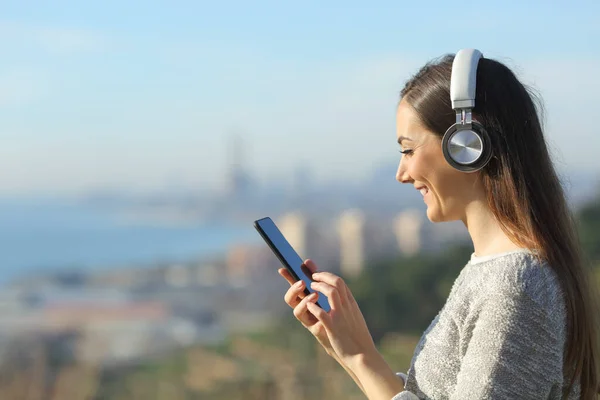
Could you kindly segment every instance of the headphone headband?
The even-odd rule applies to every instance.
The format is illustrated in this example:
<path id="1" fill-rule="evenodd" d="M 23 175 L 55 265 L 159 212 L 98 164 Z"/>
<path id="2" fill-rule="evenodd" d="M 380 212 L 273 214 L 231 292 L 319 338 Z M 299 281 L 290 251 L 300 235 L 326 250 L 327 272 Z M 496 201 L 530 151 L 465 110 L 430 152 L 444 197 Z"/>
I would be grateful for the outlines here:
<path id="1" fill-rule="evenodd" d="M 476 75 L 478 62 L 483 56 L 481 52 L 475 49 L 462 49 L 456 55 L 453 62 L 451 78 L 450 91 L 452 106 L 453 110 L 462 109 L 471 109 L 475 106 L 476 86 Z"/>
<path id="2" fill-rule="evenodd" d="M 450 94 L 452 106 L 456 113 L 456 123 L 449 127 L 442 139 L 442 150 L 445 158 L 450 165 L 460 171 L 467 172 L 475 172 L 485 167 L 491 158 L 492 154 L 491 142 L 485 128 L 479 123 L 472 119 L 472 110 L 475 106 L 477 69 L 479 61 L 483 56 L 481 52 L 475 49 L 462 49 L 456 55 L 453 62 L 450 86 Z"/>

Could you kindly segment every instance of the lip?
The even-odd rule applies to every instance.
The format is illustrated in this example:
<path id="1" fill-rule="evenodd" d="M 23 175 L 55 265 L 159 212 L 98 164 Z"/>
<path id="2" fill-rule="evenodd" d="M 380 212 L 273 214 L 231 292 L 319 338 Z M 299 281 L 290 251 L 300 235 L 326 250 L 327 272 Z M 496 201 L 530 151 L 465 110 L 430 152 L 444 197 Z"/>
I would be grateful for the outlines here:
<path id="1" fill-rule="evenodd" d="M 429 188 L 426 186 L 419 186 L 414 188 L 421 193 L 424 199 L 426 197 L 429 192 Z M 423 193 L 423 190 L 425 190 L 425 193 Z"/>

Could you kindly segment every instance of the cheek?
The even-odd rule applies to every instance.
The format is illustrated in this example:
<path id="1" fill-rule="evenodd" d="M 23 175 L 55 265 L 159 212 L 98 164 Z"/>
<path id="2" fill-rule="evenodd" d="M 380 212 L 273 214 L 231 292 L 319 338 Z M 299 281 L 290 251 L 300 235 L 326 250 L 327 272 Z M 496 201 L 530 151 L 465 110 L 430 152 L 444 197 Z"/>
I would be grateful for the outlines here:
<path id="1" fill-rule="evenodd" d="M 418 161 L 414 163 L 414 175 L 417 180 L 423 181 L 430 186 L 433 191 L 435 196 L 441 200 L 445 200 L 452 198 L 461 197 L 461 193 L 465 190 L 465 174 L 456 170 L 447 163 L 439 146 L 435 147 L 432 146 L 427 152 L 422 152 Z"/>
<path id="2" fill-rule="evenodd" d="M 432 178 L 431 184 L 434 188 L 434 195 L 442 213 L 444 220 L 452 220 L 459 219 L 470 200 L 474 194 L 474 185 L 471 175 L 458 171 L 446 163 L 446 165 L 440 166 L 436 173 Z"/>
<path id="3" fill-rule="evenodd" d="M 444 160 L 444 162 L 437 165 L 436 164 L 435 173 L 431 175 L 431 182 L 434 186 L 434 189 L 440 196 L 448 198 L 460 198 L 468 189 L 466 182 L 466 174 L 456 170 L 452 167 Z"/>
<path id="4" fill-rule="evenodd" d="M 446 162 L 443 156 L 441 149 L 432 145 L 425 149 L 424 150 L 415 154 L 413 165 L 413 175 L 416 180 L 433 183 L 438 180 L 438 176 L 447 174 L 447 168 L 451 168 Z"/>

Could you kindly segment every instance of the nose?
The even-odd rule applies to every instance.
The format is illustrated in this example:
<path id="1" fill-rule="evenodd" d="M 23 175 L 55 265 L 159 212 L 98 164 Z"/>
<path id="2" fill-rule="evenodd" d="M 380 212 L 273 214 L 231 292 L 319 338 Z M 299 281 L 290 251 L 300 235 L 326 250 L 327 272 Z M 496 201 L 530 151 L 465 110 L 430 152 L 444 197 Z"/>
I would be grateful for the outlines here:
<path id="1" fill-rule="evenodd" d="M 410 183 L 411 181 L 410 175 L 408 174 L 405 159 L 405 157 L 402 157 L 399 163 L 396 175 L 396 180 L 401 183 Z"/>

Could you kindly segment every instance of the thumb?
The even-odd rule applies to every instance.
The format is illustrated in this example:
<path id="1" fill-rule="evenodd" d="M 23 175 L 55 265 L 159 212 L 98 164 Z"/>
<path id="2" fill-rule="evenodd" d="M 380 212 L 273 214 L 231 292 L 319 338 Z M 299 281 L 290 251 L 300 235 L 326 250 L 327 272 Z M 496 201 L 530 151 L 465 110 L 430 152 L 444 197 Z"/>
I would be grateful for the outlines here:
<path id="1" fill-rule="evenodd" d="M 317 272 L 318 268 L 315 262 L 310 259 L 306 259 L 304 263 L 305 266 L 309 269 L 311 273 L 313 273 Z"/>
<path id="2" fill-rule="evenodd" d="M 332 331 L 333 326 L 332 325 L 331 316 L 324 310 L 322 308 L 311 302 L 307 302 L 307 307 L 308 309 L 318 321 L 320 321 L 328 333 Z"/>

